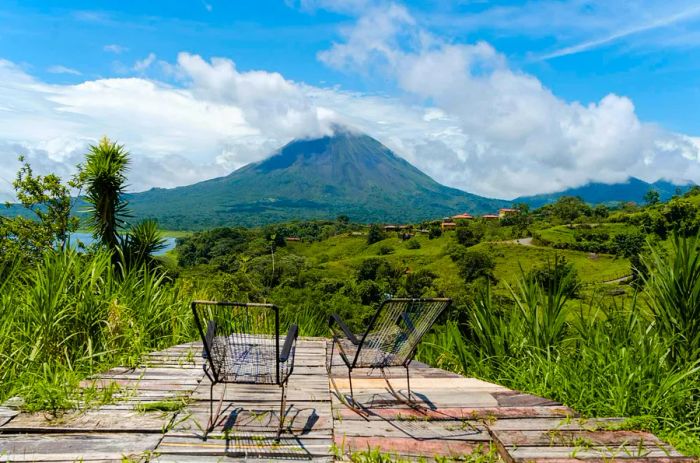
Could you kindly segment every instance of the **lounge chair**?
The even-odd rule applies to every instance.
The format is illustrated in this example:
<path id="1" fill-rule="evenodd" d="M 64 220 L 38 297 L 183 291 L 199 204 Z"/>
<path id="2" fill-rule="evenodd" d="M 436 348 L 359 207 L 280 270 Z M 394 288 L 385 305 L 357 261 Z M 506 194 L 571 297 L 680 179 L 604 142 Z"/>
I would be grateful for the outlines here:
<path id="1" fill-rule="evenodd" d="M 225 386 L 218 403 L 217 412 L 213 412 L 213 389 L 216 384 L 241 383 L 266 384 L 275 384 L 281 387 L 280 414 L 276 440 L 279 440 L 284 425 L 287 381 L 293 370 L 298 329 L 296 325 L 291 325 L 283 342 L 280 338 L 279 308 L 271 304 L 263 304 L 207 301 L 195 301 L 191 304 L 196 326 L 203 342 L 204 372 L 211 382 L 210 389 L 210 415 L 204 438 L 213 430 L 220 413 L 226 390 Z"/>
<path id="2" fill-rule="evenodd" d="M 333 334 L 330 362 L 328 366 L 329 375 L 333 366 L 334 351 L 337 346 L 341 358 L 347 367 L 352 407 L 357 409 L 352 384 L 352 370 L 360 368 L 379 368 L 391 392 L 397 399 L 405 401 L 392 386 L 384 369 L 389 367 L 404 366 L 406 374 L 408 404 L 413 403 L 411 396 L 409 365 L 413 358 L 418 344 L 440 315 L 451 303 L 451 299 L 441 298 L 439 299 L 390 299 L 383 302 L 372 317 L 364 333 L 360 335 L 354 334 L 336 313 L 330 316 L 329 325 Z"/>

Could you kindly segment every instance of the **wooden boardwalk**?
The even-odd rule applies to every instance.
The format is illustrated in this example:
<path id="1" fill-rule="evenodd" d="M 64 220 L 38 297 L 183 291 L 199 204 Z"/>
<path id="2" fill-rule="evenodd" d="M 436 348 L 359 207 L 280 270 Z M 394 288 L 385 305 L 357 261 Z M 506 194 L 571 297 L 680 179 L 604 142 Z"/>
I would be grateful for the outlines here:
<path id="1" fill-rule="evenodd" d="M 289 381 L 287 404 L 287 428 L 279 444 L 274 439 L 279 413 L 279 390 L 277 386 L 227 384 L 224 407 L 216 428 L 204 442 L 201 427 L 206 424 L 209 407 L 208 396 L 209 382 L 203 375 L 200 343 L 181 345 L 148 355 L 137 369 L 116 368 L 83 383 L 87 392 L 107 389 L 115 393 L 111 402 L 54 417 L 41 413 L 19 413 L 0 406 L 0 461 L 119 461 L 200 462 L 256 459 L 282 461 L 329 461 L 349 459 L 353 453 L 375 448 L 396 458 L 433 460 L 436 455 L 459 459 L 474 452 L 488 454 L 492 461 L 548 463 L 624 461 L 628 463 L 654 462 L 679 463 L 698 461 L 681 455 L 650 433 L 612 430 L 619 419 L 581 420 L 573 411 L 557 403 L 472 378 L 467 378 L 416 363 L 412 367 L 412 388 L 419 400 L 418 407 L 409 407 L 394 398 L 377 372 L 356 371 L 352 378 L 356 399 L 364 409 L 359 413 L 347 407 L 341 398 L 350 391 L 345 368 L 335 367 L 329 380 L 325 365 L 329 359 L 326 339 L 299 339 L 295 370 Z M 406 391 L 402 368 L 390 380 L 400 392 Z"/>

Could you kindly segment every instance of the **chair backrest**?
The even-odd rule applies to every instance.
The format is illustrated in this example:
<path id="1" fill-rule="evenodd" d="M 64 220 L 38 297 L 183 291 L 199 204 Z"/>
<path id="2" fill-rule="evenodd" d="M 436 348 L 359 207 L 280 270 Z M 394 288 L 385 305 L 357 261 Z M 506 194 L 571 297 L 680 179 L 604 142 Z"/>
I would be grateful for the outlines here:
<path id="1" fill-rule="evenodd" d="M 439 316 L 451 303 L 451 299 L 445 298 L 419 299 L 397 298 L 384 301 L 377 310 L 370 322 L 367 329 L 362 338 L 354 360 L 354 366 L 398 366 L 403 365 L 410 361 L 414 354 L 417 346 L 424 335 L 428 332 Z"/>
<path id="2" fill-rule="evenodd" d="M 194 301 L 191 305 L 197 329 L 203 342 L 203 355 L 207 362 L 212 381 L 225 381 L 232 365 L 247 362 L 266 362 L 272 381 L 280 382 L 280 333 L 279 308 L 272 304 L 207 301 Z M 236 376 L 260 374 L 261 368 L 242 369 L 238 367 Z M 251 377 L 249 382 L 258 382 Z M 242 376 L 239 381 L 247 381 Z M 254 351 L 254 356 L 249 355 Z"/>

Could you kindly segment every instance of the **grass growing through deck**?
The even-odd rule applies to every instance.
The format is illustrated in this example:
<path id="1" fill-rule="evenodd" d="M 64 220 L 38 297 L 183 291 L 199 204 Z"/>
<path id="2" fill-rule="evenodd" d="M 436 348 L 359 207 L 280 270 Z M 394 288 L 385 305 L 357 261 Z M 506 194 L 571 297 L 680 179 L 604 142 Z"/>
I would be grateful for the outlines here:
<path id="1" fill-rule="evenodd" d="M 17 394 L 25 399 L 27 408 L 57 410 L 73 406 L 78 382 L 89 374 L 115 364 L 134 365 L 142 353 L 192 339 L 193 333 L 187 299 L 181 293 L 179 287 L 166 281 L 166 276 L 145 267 L 126 270 L 112 265 L 110 252 L 82 255 L 68 249 L 63 251 L 47 251 L 42 260 L 31 266 L 6 261 L 0 270 L 0 360 L 0 401 Z"/>

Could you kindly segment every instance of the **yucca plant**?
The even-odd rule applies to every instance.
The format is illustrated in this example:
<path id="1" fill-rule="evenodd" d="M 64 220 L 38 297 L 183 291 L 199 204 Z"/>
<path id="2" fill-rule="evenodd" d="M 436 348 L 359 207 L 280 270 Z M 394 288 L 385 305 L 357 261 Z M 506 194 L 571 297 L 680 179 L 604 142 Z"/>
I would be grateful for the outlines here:
<path id="1" fill-rule="evenodd" d="M 93 229 L 95 238 L 110 249 L 115 250 L 120 243 L 119 231 L 125 225 L 125 221 L 129 214 L 126 202 L 123 197 L 126 186 L 126 174 L 129 164 L 128 152 L 121 146 L 105 137 L 96 145 L 91 145 L 86 156 L 86 161 L 79 177 L 84 184 L 86 194 L 85 198 L 89 205 L 89 223 Z"/>
<path id="2" fill-rule="evenodd" d="M 660 334 L 672 341 L 672 357 L 680 362 L 688 362 L 700 359 L 700 239 L 696 237 L 685 238 L 674 234 L 670 253 L 666 255 L 658 247 L 650 246 L 650 255 L 642 259 L 649 270 L 649 275 L 643 278 L 647 287 L 647 300 Z"/>
<path id="3" fill-rule="evenodd" d="M 571 275 L 557 276 L 550 281 L 547 288 L 543 288 L 533 274 L 528 275 L 523 272 L 517 284 L 517 292 L 509 286 L 508 287 L 524 324 L 524 331 L 530 344 L 535 347 L 547 349 L 560 343 L 566 335 L 568 313 L 566 309 L 566 305 L 571 289 Z"/>

